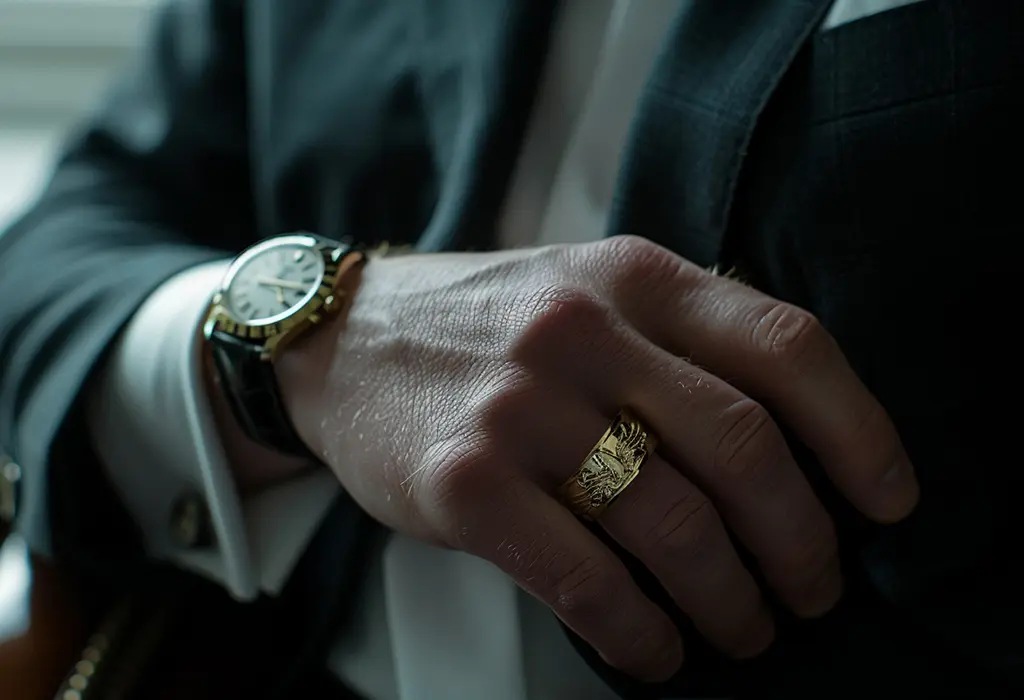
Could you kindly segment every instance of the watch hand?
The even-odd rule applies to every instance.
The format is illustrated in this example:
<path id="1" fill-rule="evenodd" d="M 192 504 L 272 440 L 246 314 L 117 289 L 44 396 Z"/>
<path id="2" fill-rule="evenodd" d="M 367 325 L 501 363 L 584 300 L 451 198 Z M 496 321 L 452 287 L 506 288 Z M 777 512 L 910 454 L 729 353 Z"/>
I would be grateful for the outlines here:
<path id="1" fill-rule="evenodd" d="M 285 305 L 285 301 L 283 292 L 283 288 L 280 286 L 275 286 L 277 300 L 279 304 Z"/>
<path id="2" fill-rule="evenodd" d="M 285 289 L 290 289 L 298 291 L 307 291 L 308 286 L 301 283 L 277 278 L 265 277 L 261 277 L 257 279 L 257 284 Z"/>

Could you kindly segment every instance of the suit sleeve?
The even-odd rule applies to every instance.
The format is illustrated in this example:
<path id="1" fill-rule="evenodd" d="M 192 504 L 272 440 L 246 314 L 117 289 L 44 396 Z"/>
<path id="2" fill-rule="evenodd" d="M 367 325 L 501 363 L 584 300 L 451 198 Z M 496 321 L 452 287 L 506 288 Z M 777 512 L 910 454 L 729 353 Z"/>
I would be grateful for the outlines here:
<path id="1" fill-rule="evenodd" d="M 152 292 L 178 272 L 240 249 L 255 233 L 249 169 L 243 3 L 239 0 L 175 0 L 158 12 L 146 50 L 89 121 L 73 135 L 38 203 L 0 237 L 0 449 L 22 466 L 16 526 L 39 553 L 78 558 L 91 567 L 139 560 L 142 550 L 135 528 L 102 476 L 88 436 L 82 398 L 93 375 L 121 329 Z"/>
<path id="2" fill-rule="evenodd" d="M 225 587 L 237 600 L 252 601 L 262 593 L 278 596 L 341 488 L 331 470 L 321 467 L 260 492 L 243 494 L 236 487 L 209 400 L 196 334 L 228 262 L 219 261 L 194 267 L 174 276 L 148 297 L 118 337 L 87 395 L 86 418 L 103 471 L 140 531 L 147 558 L 199 574 Z M 180 505 L 192 503 L 191 515 Z"/>

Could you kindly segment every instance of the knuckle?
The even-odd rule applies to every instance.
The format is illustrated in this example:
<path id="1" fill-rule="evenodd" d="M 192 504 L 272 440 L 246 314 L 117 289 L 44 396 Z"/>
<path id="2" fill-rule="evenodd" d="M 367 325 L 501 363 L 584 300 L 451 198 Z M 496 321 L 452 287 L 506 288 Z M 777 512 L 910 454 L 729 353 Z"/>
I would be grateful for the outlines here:
<path id="1" fill-rule="evenodd" d="M 601 243 L 607 258 L 602 262 L 606 268 L 615 270 L 615 283 L 631 291 L 660 287 L 671 281 L 674 288 L 684 289 L 699 282 L 701 275 L 700 269 L 667 249 L 646 239 L 635 236 L 615 236 Z"/>
<path id="2" fill-rule="evenodd" d="M 715 447 L 715 460 L 716 474 L 730 480 L 743 483 L 762 482 L 773 474 L 773 467 L 779 463 L 785 451 L 784 440 L 767 410 L 760 404 L 752 399 L 744 397 L 732 404 L 722 415 L 722 425 Z"/>
<path id="3" fill-rule="evenodd" d="M 610 305 L 598 297 L 579 289 L 549 289 L 534 300 L 532 316 L 511 350 L 510 360 L 536 371 L 550 373 L 553 369 L 577 371 L 582 367 L 595 371 L 603 370 L 608 366 L 628 359 L 636 353 L 636 340 L 630 330 Z"/>
<path id="4" fill-rule="evenodd" d="M 568 339 L 597 335 L 607 330 L 611 324 L 611 309 L 596 296 L 582 289 L 556 287 L 540 290 L 528 304 L 530 310 L 530 318 L 520 341 L 522 346 L 547 348 L 563 343 Z"/>
<path id="5" fill-rule="evenodd" d="M 593 557 L 587 557 L 564 569 L 566 570 L 552 574 L 551 587 L 552 607 L 565 615 L 587 617 L 594 614 L 599 614 L 613 601 L 623 593 L 625 587 L 628 583 L 628 579 L 613 562 Z"/>
<path id="6" fill-rule="evenodd" d="M 491 558 L 501 569 L 519 581 L 528 591 L 531 584 L 537 577 L 538 573 L 542 575 L 551 568 L 558 559 L 565 556 L 564 551 L 555 546 L 550 535 L 534 533 L 528 536 L 516 529 L 508 530 L 497 550 L 497 556 Z"/>
<path id="7" fill-rule="evenodd" d="M 583 324 L 603 320 L 607 314 L 607 308 L 593 292 L 577 287 L 567 286 L 555 286 L 539 291 L 532 304 L 534 323 L 552 320 L 559 325 L 570 324 Z"/>
<path id="8" fill-rule="evenodd" d="M 408 489 L 418 492 L 420 501 L 428 508 L 443 507 L 450 503 L 460 504 L 471 501 L 481 494 L 491 492 L 496 470 L 492 450 L 485 434 L 480 431 L 474 431 L 440 442 L 426 452 L 421 467 L 414 472 L 422 475 L 422 486 L 418 490 L 414 488 L 410 479 L 406 480 Z"/>
<path id="9" fill-rule="evenodd" d="M 460 444 L 448 443 L 443 449 L 449 450 L 449 455 L 430 469 L 428 461 L 401 484 L 401 488 L 408 494 L 417 516 L 442 544 L 488 558 L 494 557 L 487 537 L 477 537 L 487 529 L 477 526 L 495 519 L 510 521 L 520 512 L 532 489 L 530 483 L 519 474 L 509 469 L 495 456 L 496 450 L 489 437 L 481 437 Z"/>
<path id="10" fill-rule="evenodd" d="M 633 235 L 623 235 L 609 237 L 596 245 L 615 262 L 622 264 L 629 264 L 636 261 L 644 261 L 667 254 L 667 250 L 645 238 Z"/>
<path id="11" fill-rule="evenodd" d="M 510 363 L 495 372 L 493 377 L 489 378 L 481 399 L 472 406 L 472 415 L 478 418 L 485 431 L 497 438 L 505 437 L 512 426 L 518 427 L 524 425 L 543 402 L 546 390 L 539 380 L 522 365 L 514 363 Z"/>
<path id="12" fill-rule="evenodd" d="M 722 526 L 720 518 L 710 501 L 700 493 L 674 500 L 649 534 L 649 541 L 673 562 L 686 561 L 688 570 L 699 569 L 705 563 L 709 563 L 717 558 L 714 545 L 720 540 L 718 536 Z"/>
<path id="13" fill-rule="evenodd" d="M 620 637 L 617 644 L 603 651 L 603 655 L 608 663 L 615 668 L 645 676 L 672 667 L 678 663 L 676 647 L 673 643 L 673 631 L 665 626 L 654 624 L 639 625 L 632 623 Z"/>
<path id="14" fill-rule="evenodd" d="M 776 360 L 781 367 L 788 371 L 799 372 L 807 370 L 823 359 L 832 343 L 831 337 L 817 318 L 808 311 L 786 303 L 775 302 L 760 311 L 754 327 L 752 341 L 758 351 Z"/>
<path id="15" fill-rule="evenodd" d="M 588 557 L 574 563 L 551 577 L 551 585 L 547 596 L 542 595 L 557 615 L 589 638 L 609 664 L 624 671 L 641 675 L 663 675 L 665 669 L 673 669 L 678 663 L 677 634 L 668 619 L 648 609 L 637 601 L 634 582 L 619 560 L 614 558 Z"/>

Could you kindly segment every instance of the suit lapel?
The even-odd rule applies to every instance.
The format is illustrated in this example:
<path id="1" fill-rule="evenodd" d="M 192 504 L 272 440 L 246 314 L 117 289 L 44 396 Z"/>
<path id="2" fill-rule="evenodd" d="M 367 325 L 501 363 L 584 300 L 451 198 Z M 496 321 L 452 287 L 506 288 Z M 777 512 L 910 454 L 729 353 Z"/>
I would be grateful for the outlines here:
<path id="1" fill-rule="evenodd" d="M 829 9 L 832 0 L 684 0 L 639 103 L 628 146 L 623 158 L 608 235 L 633 234 L 649 238 L 706 267 L 718 261 L 727 227 L 736 183 L 757 119 L 794 58 Z"/>

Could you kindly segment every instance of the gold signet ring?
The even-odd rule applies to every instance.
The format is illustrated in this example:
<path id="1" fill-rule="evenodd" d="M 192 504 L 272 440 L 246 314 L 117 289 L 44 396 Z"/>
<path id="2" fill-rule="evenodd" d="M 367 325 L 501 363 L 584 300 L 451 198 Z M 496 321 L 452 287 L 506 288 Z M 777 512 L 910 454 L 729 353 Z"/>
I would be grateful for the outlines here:
<path id="1" fill-rule="evenodd" d="M 564 504 L 577 516 L 586 520 L 596 520 L 604 511 L 633 481 L 656 446 L 656 437 L 626 409 L 622 409 L 610 426 L 588 455 L 576 473 L 560 486 L 559 495 Z"/>

